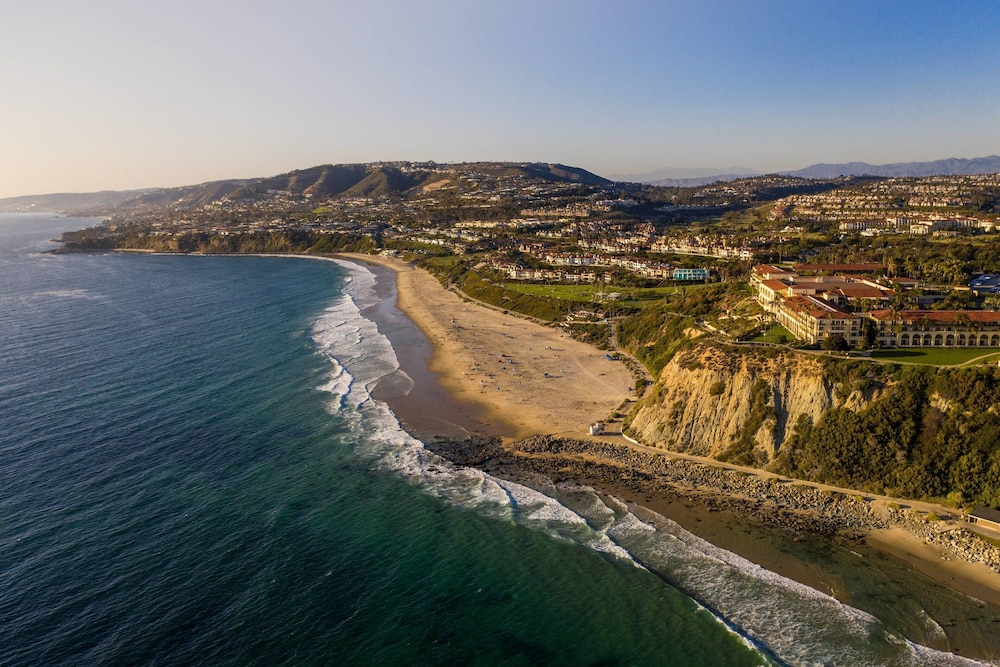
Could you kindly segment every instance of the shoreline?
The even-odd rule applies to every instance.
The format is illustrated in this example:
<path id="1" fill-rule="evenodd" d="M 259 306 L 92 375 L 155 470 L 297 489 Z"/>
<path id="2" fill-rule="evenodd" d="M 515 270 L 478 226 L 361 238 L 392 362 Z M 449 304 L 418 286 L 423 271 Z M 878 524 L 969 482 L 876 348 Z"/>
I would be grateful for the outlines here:
<path id="1" fill-rule="evenodd" d="M 608 360 L 604 352 L 574 339 L 562 331 L 499 312 L 465 300 L 445 288 L 430 273 L 396 259 L 342 252 L 335 257 L 383 267 L 395 273 L 398 308 L 426 335 L 431 350 L 426 365 L 432 379 L 443 388 L 449 401 L 443 408 L 457 414 L 447 420 L 463 427 L 471 434 L 499 436 L 507 442 L 535 435 L 553 434 L 576 438 L 586 433 L 589 424 L 606 418 L 627 399 L 633 384 L 632 374 L 622 362 Z M 409 402 L 419 400 L 419 392 L 410 392 L 418 395 L 388 400 L 394 412 L 398 406 L 402 417 L 414 411 Z M 405 347 L 396 351 L 406 372 L 421 372 L 411 350 Z"/>
<path id="2" fill-rule="evenodd" d="M 853 587 L 838 574 L 824 571 L 785 548 L 799 543 L 835 544 L 861 558 L 890 559 L 920 573 L 934 586 L 966 599 L 976 610 L 956 619 L 945 613 L 939 630 L 944 639 L 933 637 L 922 641 L 905 632 L 915 642 L 970 658 L 1000 660 L 1000 637 L 993 638 L 1000 623 L 1000 574 L 966 561 L 942 559 L 943 549 L 903 526 L 859 526 L 839 535 L 835 524 L 817 521 L 816 506 L 804 505 L 777 516 L 800 519 L 803 523 L 760 522 L 759 504 L 723 488 L 710 488 L 684 476 L 673 488 L 630 466 L 612 465 L 614 477 L 602 476 L 610 460 L 593 452 L 604 444 L 623 446 L 618 438 L 588 438 L 583 434 L 588 423 L 604 418 L 626 398 L 632 375 L 622 365 L 604 361 L 604 353 L 552 329 L 479 306 L 445 289 L 432 275 L 400 260 L 348 253 L 303 258 L 346 260 L 377 267 L 394 275 L 397 301 L 371 307 L 380 331 L 393 307 L 405 315 L 402 338 L 389 335 L 404 371 L 413 381 L 412 386 L 397 390 L 390 379 L 372 394 L 387 403 L 407 429 L 444 457 L 529 486 L 540 478 L 559 484 L 584 485 L 677 522 L 690 532 L 772 571 L 855 607 L 853 596 L 873 594 Z M 572 371 L 590 364 L 616 366 L 623 372 L 622 400 L 609 401 L 607 391 L 581 392 L 589 403 L 567 390 L 581 383 L 551 384 L 548 377 L 503 365 L 508 358 L 521 359 L 525 352 L 540 352 L 543 343 Z M 566 458 L 544 451 L 521 457 L 511 452 L 538 435 L 555 435 L 559 442 L 577 442 L 586 449 Z M 491 440 L 504 443 L 496 460 L 470 460 L 454 452 L 455 443 L 478 445 Z M 782 531 L 790 544 L 775 543 L 773 535 L 754 541 L 760 529 Z M 495 393 L 484 391 L 484 376 L 501 388 Z M 607 373 L 593 370 L 576 377 L 599 378 Z M 701 466 L 716 473 L 733 474 L 718 467 Z M 443 411 L 446 419 L 421 419 Z M 678 462 L 665 451 L 656 457 Z M 911 596 L 905 589 L 895 595 Z M 568 373 L 560 379 L 576 379 Z"/>
<path id="3" fill-rule="evenodd" d="M 791 483 L 774 484 L 753 476 L 656 454 L 645 455 L 615 443 L 537 437 L 505 445 L 485 439 L 456 442 L 443 437 L 426 443 L 429 449 L 458 465 L 471 466 L 498 477 L 550 493 L 583 485 L 622 502 L 640 518 L 648 511 L 672 521 L 715 546 L 739 555 L 768 571 L 797 582 L 879 618 L 889 629 L 918 644 L 970 658 L 995 661 L 1000 657 L 1000 638 L 995 631 L 1000 620 L 1000 575 L 985 566 L 957 560 L 928 562 L 929 545 L 899 526 L 883 526 L 869 502 L 847 497 L 836 499 L 819 490 Z M 912 567 L 914 561 L 933 568 Z"/>
<path id="4" fill-rule="evenodd" d="M 539 352 L 558 345 L 561 365 L 570 366 L 570 346 L 579 365 L 606 363 L 601 352 L 552 329 L 478 306 L 445 289 L 431 274 L 396 259 L 354 254 L 337 254 L 342 259 L 378 266 L 395 273 L 398 309 L 425 335 L 431 350 L 422 357 L 419 350 L 397 350 L 407 373 L 417 372 L 422 361 L 429 372 L 414 380 L 418 397 L 435 385 L 444 393 L 433 404 L 416 397 L 388 397 L 387 401 L 407 427 L 412 427 L 414 413 L 428 408 L 448 411 L 448 422 L 466 432 L 444 432 L 427 423 L 412 430 L 434 451 L 459 464 L 470 465 L 516 482 L 541 477 L 556 483 L 578 483 L 675 521 L 686 529 L 720 547 L 752 560 L 762 567 L 853 605 L 857 594 L 842 576 L 786 552 L 810 540 L 829 541 L 859 557 L 892 560 L 892 568 L 915 570 L 928 580 L 927 587 L 940 586 L 983 608 L 982 613 L 1000 620 L 1000 574 L 983 564 L 958 559 L 941 544 L 933 544 L 904 522 L 879 523 L 877 510 L 865 506 L 870 517 L 845 526 L 842 518 L 824 518 L 820 509 L 827 503 L 822 491 L 788 483 L 819 498 L 777 511 L 775 522 L 762 519 L 760 499 L 747 499 L 723 487 L 712 488 L 690 470 L 697 463 L 681 462 L 687 466 L 679 479 L 663 480 L 593 452 L 601 449 L 602 439 L 584 436 L 587 423 L 606 418 L 626 397 L 631 376 L 621 364 L 622 400 L 593 400 L 584 408 L 565 396 L 566 385 L 554 391 L 537 375 L 499 370 L 509 357 L 517 361 L 526 354 L 536 363 Z M 962 655 L 995 658 L 1000 645 L 968 639 L 979 632 L 961 619 L 947 623 L 946 640 L 921 642 Z M 544 435 L 577 442 L 584 450 L 568 456 L 541 450 L 525 455 L 520 448 Z M 484 460 L 456 454 L 455 443 L 463 441 L 477 446 L 492 439 L 501 441 L 504 454 Z M 752 539 L 757 528 L 775 532 L 766 539 Z M 486 374 L 501 391 L 485 391 Z M 734 475 L 723 469 L 701 466 L 716 475 Z M 609 437 L 603 444 L 625 448 Z M 552 400 L 557 394 L 563 403 L 555 406 Z M 611 469 L 614 475 L 593 473 Z"/>

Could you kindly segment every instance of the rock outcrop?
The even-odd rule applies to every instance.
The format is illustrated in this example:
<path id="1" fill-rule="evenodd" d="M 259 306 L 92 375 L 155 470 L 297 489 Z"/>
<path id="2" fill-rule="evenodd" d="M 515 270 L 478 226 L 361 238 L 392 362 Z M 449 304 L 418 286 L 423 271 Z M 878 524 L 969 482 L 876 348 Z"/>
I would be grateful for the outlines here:
<path id="1" fill-rule="evenodd" d="M 757 464 L 763 465 L 770 461 L 792 433 L 798 418 L 805 414 L 816 422 L 824 411 L 837 406 L 858 409 L 882 393 L 879 387 L 867 387 L 865 391 L 839 385 L 826 378 L 821 359 L 774 350 L 730 350 L 714 347 L 703 347 L 678 355 L 665 366 L 656 384 L 631 415 L 628 431 L 644 444 L 702 456 L 717 458 L 742 439 L 753 449 Z"/>

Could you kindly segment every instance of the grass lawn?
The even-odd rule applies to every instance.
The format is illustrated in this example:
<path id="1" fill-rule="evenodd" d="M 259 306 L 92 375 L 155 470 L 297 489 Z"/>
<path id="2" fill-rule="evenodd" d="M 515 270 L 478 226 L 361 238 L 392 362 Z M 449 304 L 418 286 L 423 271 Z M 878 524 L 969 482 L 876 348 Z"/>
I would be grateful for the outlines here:
<path id="1" fill-rule="evenodd" d="M 995 348 L 902 348 L 899 349 L 876 350 L 872 352 L 872 358 L 928 365 L 949 366 L 961 364 L 974 360 L 983 361 L 995 361 L 1000 360 L 1000 351 Z"/>
<path id="2" fill-rule="evenodd" d="M 469 257 L 458 255 L 450 255 L 446 256 L 428 257 L 423 260 L 427 264 L 436 268 L 450 268 L 459 262 L 466 261 Z"/>
<path id="3" fill-rule="evenodd" d="M 678 293 L 683 289 L 690 290 L 705 287 L 703 283 L 646 288 L 641 288 L 622 286 L 604 286 L 588 284 L 536 284 L 513 282 L 504 282 L 503 287 L 507 289 L 541 297 L 555 298 L 566 301 L 587 302 L 599 301 L 598 294 L 618 293 L 622 298 L 617 303 L 633 306 L 649 305 L 653 301 Z"/>
<path id="4" fill-rule="evenodd" d="M 751 340 L 757 342 L 780 343 L 790 343 L 795 342 L 795 338 L 786 328 L 779 324 L 775 324 L 766 331 Z"/>

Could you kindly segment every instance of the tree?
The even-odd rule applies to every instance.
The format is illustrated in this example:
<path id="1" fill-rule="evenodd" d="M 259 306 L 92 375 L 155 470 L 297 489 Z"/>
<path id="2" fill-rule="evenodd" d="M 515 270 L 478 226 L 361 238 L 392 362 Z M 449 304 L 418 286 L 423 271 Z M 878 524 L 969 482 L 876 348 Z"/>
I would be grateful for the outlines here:
<path id="1" fill-rule="evenodd" d="M 967 310 L 972 308 L 974 304 L 973 297 L 970 291 L 957 291 L 953 290 L 941 301 L 934 305 L 935 309 L 948 310 Z"/>
<path id="2" fill-rule="evenodd" d="M 839 334 L 834 334 L 826 338 L 822 343 L 822 349 L 829 351 L 846 351 L 850 349 L 850 346 L 845 337 Z"/>
<path id="3" fill-rule="evenodd" d="M 875 321 L 866 317 L 862 322 L 862 330 L 864 341 L 864 349 L 870 349 L 876 346 L 878 338 L 878 327 Z"/>

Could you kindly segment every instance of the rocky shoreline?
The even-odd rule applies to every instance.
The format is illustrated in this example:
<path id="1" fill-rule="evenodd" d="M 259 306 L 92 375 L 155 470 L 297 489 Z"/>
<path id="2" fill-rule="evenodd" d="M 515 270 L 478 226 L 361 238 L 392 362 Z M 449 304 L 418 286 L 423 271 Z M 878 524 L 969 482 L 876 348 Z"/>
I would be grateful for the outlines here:
<path id="1" fill-rule="evenodd" d="M 899 527 L 941 550 L 943 558 L 983 563 L 1000 573 L 1000 549 L 953 521 L 928 521 L 927 516 L 901 507 L 879 512 L 869 497 L 822 490 L 785 479 L 740 472 L 638 450 L 611 442 L 536 436 L 503 446 L 499 438 L 429 439 L 428 448 L 455 463 L 475 467 L 498 477 L 528 483 L 540 476 L 554 483 L 574 482 L 600 489 L 626 489 L 641 497 L 697 501 L 712 511 L 724 510 L 745 516 L 756 523 L 832 538 L 846 543 L 863 541 L 869 531 Z"/>

